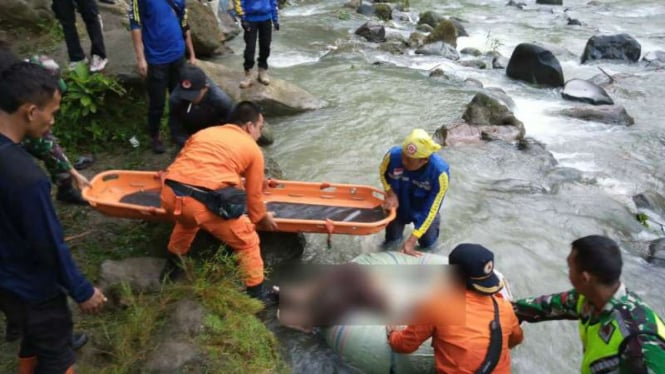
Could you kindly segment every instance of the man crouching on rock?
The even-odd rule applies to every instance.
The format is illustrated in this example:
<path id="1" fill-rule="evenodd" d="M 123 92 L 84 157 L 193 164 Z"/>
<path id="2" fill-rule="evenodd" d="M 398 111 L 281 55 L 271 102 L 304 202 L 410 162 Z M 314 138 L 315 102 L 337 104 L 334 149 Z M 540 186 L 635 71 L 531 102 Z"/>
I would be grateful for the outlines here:
<path id="1" fill-rule="evenodd" d="M 50 197 L 50 180 L 19 143 L 26 137 L 40 138 L 53 127 L 55 114 L 60 106 L 60 94 L 57 80 L 43 67 L 27 62 L 17 62 L 4 71 L 0 79 L 0 308 L 6 315 L 8 320 L 17 322 L 22 337 L 19 355 L 19 368 L 21 373 L 60 373 L 73 374 L 75 361 L 72 338 L 73 321 L 67 302 L 67 293 L 78 303 L 83 312 L 97 312 L 106 300 L 105 296 L 84 277 L 73 261 Z"/>
<path id="2" fill-rule="evenodd" d="M 187 254 L 198 231 L 203 229 L 232 248 L 237 257 L 249 296 L 268 302 L 268 290 L 263 286 L 264 270 L 255 224 L 265 231 L 277 230 L 277 226 L 272 213 L 266 211 L 262 198 L 264 175 L 264 162 L 263 155 L 256 141 L 260 137 L 264 122 L 260 108 L 252 102 L 244 101 L 235 106 L 230 116 L 232 124 L 209 127 L 196 133 L 187 141 L 175 160 L 164 173 L 164 187 L 161 194 L 162 206 L 177 219 L 168 246 L 169 256 L 161 277 L 172 279 L 181 272 L 179 257 Z M 246 178 L 243 190 L 242 177 Z"/>

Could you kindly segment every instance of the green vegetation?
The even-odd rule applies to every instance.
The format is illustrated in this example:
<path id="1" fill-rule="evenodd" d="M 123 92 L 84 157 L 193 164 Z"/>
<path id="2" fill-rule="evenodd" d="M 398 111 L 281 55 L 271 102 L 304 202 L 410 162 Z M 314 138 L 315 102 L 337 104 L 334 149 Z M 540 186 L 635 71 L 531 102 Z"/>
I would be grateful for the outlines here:
<path id="1" fill-rule="evenodd" d="M 488 30 L 488 32 L 486 36 L 485 44 L 488 49 L 492 54 L 497 55 L 498 55 L 498 48 L 499 48 L 503 45 L 499 39 L 492 36 L 491 31 L 492 30 Z"/>

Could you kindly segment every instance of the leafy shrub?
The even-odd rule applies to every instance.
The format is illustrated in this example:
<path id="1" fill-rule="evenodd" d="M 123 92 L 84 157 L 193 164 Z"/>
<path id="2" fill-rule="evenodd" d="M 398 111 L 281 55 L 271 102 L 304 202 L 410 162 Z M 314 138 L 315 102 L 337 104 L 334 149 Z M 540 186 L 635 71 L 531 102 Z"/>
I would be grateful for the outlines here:
<path id="1" fill-rule="evenodd" d="M 64 73 L 63 77 L 67 85 L 67 90 L 63 96 L 54 131 L 64 146 L 72 148 L 78 148 L 82 146 L 97 148 L 109 142 L 124 141 L 137 132 L 138 123 L 131 120 L 131 116 L 137 114 L 135 110 L 138 102 L 116 79 L 99 73 L 91 74 L 85 64 L 78 64 L 75 69 Z"/>

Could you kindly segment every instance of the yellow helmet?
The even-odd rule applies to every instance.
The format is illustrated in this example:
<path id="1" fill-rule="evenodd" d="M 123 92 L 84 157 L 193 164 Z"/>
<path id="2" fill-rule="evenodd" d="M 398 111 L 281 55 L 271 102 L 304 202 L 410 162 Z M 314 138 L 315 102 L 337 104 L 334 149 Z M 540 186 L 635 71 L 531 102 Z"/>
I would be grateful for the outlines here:
<path id="1" fill-rule="evenodd" d="M 418 159 L 419 158 L 428 158 L 433 153 L 441 149 L 441 146 L 434 141 L 424 129 L 415 129 L 405 138 L 402 144 L 402 150 L 403 154 L 410 158 Z"/>

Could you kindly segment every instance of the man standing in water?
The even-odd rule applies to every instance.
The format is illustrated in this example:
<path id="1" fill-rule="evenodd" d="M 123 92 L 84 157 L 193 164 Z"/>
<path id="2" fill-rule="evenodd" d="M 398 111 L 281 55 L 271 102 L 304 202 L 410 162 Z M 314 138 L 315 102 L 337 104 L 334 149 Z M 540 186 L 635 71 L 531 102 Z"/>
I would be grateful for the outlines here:
<path id="1" fill-rule="evenodd" d="M 574 288 L 570 291 L 556 294 L 518 300 L 514 304 L 514 308 L 520 321 L 537 322 L 552 320 L 578 320 L 583 349 L 581 373 L 585 374 L 600 373 L 644 374 L 649 373 L 665 373 L 665 325 L 660 317 L 634 294 L 626 289 L 625 285 L 620 281 L 622 266 L 621 252 L 617 244 L 612 240 L 603 236 L 592 235 L 575 240 L 567 259 L 569 271 L 569 278 Z"/>
<path id="2" fill-rule="evenodd" d="M 10 321 L 17 321 L 22 337 L 19 355 L 20 373 L 60 373 L 73 374 L 74 355 L 72 337 L 72 318 L 67 302 L 67 294 L 77 302 L 83 312 L 97 312 L 107 298 L 84 277 L 73 261 L 50 197 L 50 181 L 19 143 L 26 137 L 40 138 L 53 127 L 55 114 L 59 108 L 60 98 L 57 79 L 44 68 L 28 62 L 19 62 L 3 71 L 0 80 L 0 306 Z"/>
<path id="3" fill-rule="evenodd" d="M 401 252 L 412 255 L 420 255 L 415 249 L 416 241 L 423 250 L 433 245 L 438 240 L 440 219 L 439 212 L 448 187 L 449 179 L 449 166 L 436 152 L 441 148 L 423 129 L 415 129 L 405 139 L 401 147 L 397 146 L 390 149 L 384 157 L 380 166 L 380 179 L 386 193 L 386 198 L 383 205 L 385 209 L 397 208 L 397 218 L 386 227 L 385 246 L 402 239 L 405 224 L 414 223 L 415 229 L 401 247 Z"/>

